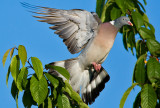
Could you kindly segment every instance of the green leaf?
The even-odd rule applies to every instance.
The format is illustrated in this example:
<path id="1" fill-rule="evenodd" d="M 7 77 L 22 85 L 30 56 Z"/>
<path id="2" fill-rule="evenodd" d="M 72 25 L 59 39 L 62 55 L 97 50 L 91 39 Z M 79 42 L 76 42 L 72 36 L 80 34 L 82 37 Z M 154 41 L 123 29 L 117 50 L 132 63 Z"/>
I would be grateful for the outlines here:
<path id="1" fill-rule="evenodd" d="M 18 89 L 14 80 L 13 80 L 11 88 L 11 93 L 13 98 L 16 99 L 16 95 L 18 95 Z"/>
<path id="2" fill-rule="evenodd" d="M 152 83 L 154 83 L 158 80 L 156 79 L 160 79 L 160 63 L 155 59 L 157 58 L 150 58 L 147 63 L 147 73 L 148 77 L 151 82 Z"/>
<path id="3" fill-rule="evenodd" d="M 21 60 L 23 66 L 25 66 L 25 64 L 27 60 L 27 53 L 25 47 L 23 45 L 19 45 L 18 50 L 18 54 Z"/>
<path id="4" fill-rule="evenodd" d="M 67 88 L 69 88 L 71 92 L 71 95 L 70 95 L 72 99 L 73 99 L 78 102 L 82 102 L 80 95 L 74 91 L 68 81 L 65 81 L 65 86 L 66 84 Z"/>
<path id="5" fill-rule="evenodd" d="M 137 30 L 144 24 L 143 17 L 139 12 L 135 11 L 133 11 L 132 13 L 132 17 L 135 27 L 136 25 Z"/>
<path id="6" fill-rule="evenodd" d="M 143 0 L 145 5 L 147 5 L 147 4 L 146 0 Z"/>
<path id="7" fill-rule="evenodd" d="M 140 98 L 141 94 L 140 96 L 141 92 L 140 91 L 137 95 L 133 104 L 133 108 L 139 108 L 141 103 L 141 96 Z"/>
<path id="8" fill-rule="evenodd" d="M 145 65 L 144 61 L 146 57 L 146 54 L 145 54 L 141 56 L 140 56 L 137 61 L 135 66 L 134 73 L 134 80 L 141 85 L 143 85 L 145 83 L 146 79 L 146 72 Z"/>
<path id="9" fill-rule="evenodd" d="M 152 24 L 148 23 L 147 24 L 152 32 L 155 34 L 155 29 Z"/>
<path id="10" fill-rule="evenodd" d="M 11 73 L 14 80 L 17 81 L 17 76 L 18 78 L 20 64 L 20 60 L 18 55 L 15 55 L 12 59 L 11 61 L 10 68 Z"/>
<path id="11" fill-rule="evenodd" d="M 133 49 L 135 46 L 135 37 L 134 32 L 130 31 L 128 34 L 128 41 L 127 39 L 128 47 L 132 48 L 131 49 L 133 55 Z"/>
<path id="12" fill-rule="evenodd" d="M 57 90 L 55 89 L 53 89 L 52 94 L 53 92 L 54 101 L 57 97 Z"/>
<path id="13" fill-rule="evenodd" d="M 71 96 L 71 92 L 70 88 L 69 88 L 66 86 L 63 90 Z"/>
<path id="14" fill-rule="evenodd" d="M 59 66 L 45 65 L 45 68 L 48 69 L 52 69 L 58 72 L 62 75 L 68 80 L 70 79 L 70 75 L 68 71 L 66 69 Z"/>
<path id="15" fill-rule="evenodd" d="M 128 32 L 125 33 L 125 32 L 123 33 L 123 44 L 125 48 L 128 51 L 128 45 L 127 45 L 127 34 L 128 34 Z M 124 29 L 124 28 L 123 28 Z M 124 31 L 124 30 L 123 31 Z"/>
<path id="16" fill-rule="evenodd" d="M 70 108 L 70 104 L 69 100 L 66 95 L 62 94 L 63 95 L 59 94 L 58 97 L 58 108 Z"/>
<path id="17" fill-rule="evenodd" d="M 31 94 L 30 90 L 25 90 L 22 98 L 23 104 L 25 107 L 25 108 L 29 108 L 33 105 L 36 105 L 36 103 L 33 99 L 31 95 Z"/>
<path id="18" fill-rule="evenodd" d="M 8 49 L 3 56 L 2 62 L 3 64 L 3 68 L 5 65 L 5 63 L 8 55 L 10 51 L 10 49 Z"/>
<path id="19" fill-rule="evenodd" d="M 71 96 L 73 91 L 73 90 L 68 81 L 66 79 L 65 83 L 65 87 L 64 87 L 61 89 L 70 95 L 68 96 Z"/>
<path id="20" fill-rule="evenodd" d="M 55 88 L 57 88 L 59 84 L 58 78 L 57 80 L 54 76 L 53 76 L 48 73 L 45 73 L 45 74 L 47 78 Z"/>
<path id="21" fill-rule="evenodd" d="M 126 9 L 126 5 L 125 4 L 126 0 L 115 0 L 115 1 L 119 8 L 121 8 L 122 12 L 125 13 Z"/>
<path id="22" fill-rule="evenodd" d="M 136 43 L 136 56 L 138 59 L 141 54 L 142 49 L 141 51 L 141 45 L 144 45 L 140 43 L 142 43 L 142 40 L 138 40 Z"/>
<path id="23" fill-rule="evenodd" d="M 143 16 L 143 20 L 147 23 L 149 23 L 149 20 L 146 14 L 144 12 Z"/>
<path id="24" fill-rule="evenodd" d="M 141 55 L 142 55 L 147 53 L 148 49 L 146 45 L 146 42 L 142 40 L 138 40 L 136 44 L 136 55 L 138 59 Z"/>
<path id="25" fill-rule="evenodd" d="M 147 46 L 151 54 L 157 56 L 155 55 L 160 55 L 160 43 L 157 41 L 153 39 L 147 39 Z"/>
<path id="26" fill-rule="evenodd" d="M 150 84 L 145 84 L 142 89 L 141 92 L 141 107 L 144 108 L 155 108 L 157 102 L 157 98 L 156 93 Z"/>
<path id="27" fill-rule="evenodd" d="M 73 100 L 74 100 L 79 104 L 80 108 L 89 108 L 82 100 L 79 94 L 73 90 L 71 86 L 67 80 L 65 80 L 65 87 L 66 85 L 65 89 L 66 88 L 65 92 L 67 92 Z"/>
<path id="28" fill-rule="evenodd" d="M 34 101 L 38 103 L 39 106 L 42 102 L 43 103 L 47 96 L 48 92 L 48 85 L 46 80 L 44 76 L 42 76 L 42 77 L 39 81 L 36 76 L 37 75 L 32 75 L 32 77 L 30 81 L 30 88 L 31 94 L 33 98 Z"/>
<path id="29" fill-rule="evenodd" d="M 22 85 L 23 87 L 22 83 L 24 79 L 27 79 L 27 77 L 25 77 L 28 73 L 28 71 L 26 67 L 22 67 L 17 79 L 17 87 L 19 90 L 20 91 L 24 90 L 22 89 Z"/>
<path id="30" fill-rule="evenodd" d="M 119 8 L 113 7 L 110 14 L 111 14 L 110 17 L 111 15 L 111 20 L 114 20 L 120 17 L 121 15 L 121 10 Z"/>
<path id="31" fill-rule="evenodd" d="M 123 97 L 121 99 L 120 103 L 119 108 L 123 108 L 124 105 L 127 98 L 131 91 L 138 83 L 133 83 L 132 86 L 127 89 L 123 95 Z"/>
<path id="32" fill-rule="evenodd" d="M 142 10 L 142 9 L 138 3 L 138 2 L 134 0 L 135 1 L 131 0 L 134 4 L 134 8 L 131 10 L 129 11 L 136 11 L 140 13 L 142 16 L 144 13 Z"/>
<path id="33" fill-rule="evenodd" d="M 29 88 L 30 82 L 31 77 L 27 79 L 28 73 L 28 69 L 26 73 L 27 74 L 24 74 L 22 82 L 22 88 L 25 89 Z"/>
<path id="34" fill-rule="evenodd" d="M 81 108 L 89 108 L 88 105 L 83 102 L 81 102 L 79 103 L 80 107 Z"/>
<path id="35" fill-rule="evenodd" d="M 133 1 L 134 0 L 121 0 L 124 1 L 124 2 L 126 9 L 127 10 L 133 11 L 131 10 L 135 9 L 135 7 Z"/>
<path id="36" fill-rule="evenodd" d="M 105 5 L 105 0 L 97 0 L 96 5 L 96 13 L 97 13 L 99 17 L 101 17 L 104 5 Z"/>
<path id="37" fill-rule="evenodd" d="M 32 64 L 35 72 L 39 80 L 40 80 L 43 74 L 43 67 L 42 63 L 39 59 L 35 57 L 31 57 Z"/>
<path id="38" fill-rule="evenodd" d="M 48 106 L 47 104 L 48 108 L 52 108 L 52 100 L 49 96 L 48 99 Z"/>
<path id="39" fill-rule="evenodd" d="M 138 1 L 136 2 L 140 5 L 144 12 L 146 12 L 146 11 L 144 7 L 141 2 Z"/>
<path id="40" fill-rule="evenodd" d="M 144 12 L 143 16 L 144 24 L 147 29 L 148 26 L 149 20 L 146 14 Z"/>
<path id="41" fill-rule="evenodd" d="M 12 48 L 10 52 L 10 60 L 12 58 L 14 51 L 15 48 Z"/>
<path id="42" fill-rule="evenodd" d="M 6 84 L 8 88 L 8 81 L 10 73 L 10 67 L 9 65 L 8 70 L 6 77 Z"/>
<path id="43" fill-rule="evenodd" d="M 152 31 L 146 28 L 142 27 L 139 29 L 139 32 L 140 36 L 144 39 L 155 39 L 155 37 Z"/>

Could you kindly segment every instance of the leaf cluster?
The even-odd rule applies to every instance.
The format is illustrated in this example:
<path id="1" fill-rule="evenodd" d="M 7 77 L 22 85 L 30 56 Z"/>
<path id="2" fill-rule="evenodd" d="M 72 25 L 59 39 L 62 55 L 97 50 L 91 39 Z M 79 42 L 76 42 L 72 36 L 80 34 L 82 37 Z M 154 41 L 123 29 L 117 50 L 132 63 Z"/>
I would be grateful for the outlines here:
<path id="1" fill-rule="evenodd" d="M 148 17 L 147 17 L 145 8 L 142 3 L 138 0 L 97 0 L 97 6 L 96 11 L 99 16 L 103 22 L 114 20 L 119 17 L 122 16 L 128 16 L 133 23 L 133 27 L 128 26 L 124 26 L 119 32 L 123 35 L 123 41 L 124 47 L 128 52 L 129 48 L 134 56 L 134 54 L 136 50 L 137 63 L 136 61 L 135 67 L 133 73 L 133 84 L 127 90 L 124 94 L 121 100 L 120 104 L 120 108 L 123 108 L 126 99 L 132 89 L 137 85 L 142 88 L 140 92 L 137 96 L 133 105 L 133 108 L 153 108 L 157 107 L 158 108 L 160 103 L 160 73 L 160 44 L 156 39 L 155 34 L 155 30 L 153 26 L 149 21 Z M 147 4 L 146 0 L 142 0 L 146 6 Z"/>
<path id="2" fill-rule="evenodd" d="M 67 70 L 61 67 L 57 66 L 45 65 L 44 69 L 42 63 L 38 58 L 34 57 L 30 57 L 27 61 L 27 53 L 26 49 L 23 45 L 19 45 L 17 49 L 16 47 L 7 50 L 3 57 L 3 65 L 5 65 L 6 60 L 9 53 L 10 51 L 10 56 L 11 62 L 7 72 L 6 81 L 7 87 L 8 85 L 8 81 L 10 73 L 11 74 L 13 78 L 11 90 L 11 93 L 13 97 L 16 101 L 17 107 L 18 108 L 18 98 L 19 92 L 23 92 L 24 93 L 22 98 L 24 106 L 24 107 L 29 108 L 31 108 L 32 105 L 37 106 L 40 108 L 52 108 L 56 107 L 61 108 L 69 108 L 73 107 L 78 108 L 80 107 L 87 108 L 89 107 L 81 100 L 81 98 L 78 93 L 75 92 L 72 88 L 69 83 L 70 74 Z M 60 78 L 52 74 L 49 74 L 46 69 L 52 69 L 57 72 L 58 72 L 66 78 L 65 82 Z M 18 50 L 18 54 L 14 56 L 14 50 Z"/>

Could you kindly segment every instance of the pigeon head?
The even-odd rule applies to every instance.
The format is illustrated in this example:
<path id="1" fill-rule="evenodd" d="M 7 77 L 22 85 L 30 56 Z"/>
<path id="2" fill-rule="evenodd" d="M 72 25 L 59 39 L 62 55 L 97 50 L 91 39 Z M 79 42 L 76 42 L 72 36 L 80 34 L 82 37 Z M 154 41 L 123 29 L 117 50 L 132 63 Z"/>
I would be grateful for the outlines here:
<path id="1" fill-rule="evenodd" d="M 120 17 L 115 20 L 114 21 L 114 26 L 116 26 L 119 30 L 122 26 L 127 25 L 133 26 L 133 24 L 131 23 L 129 18 L 125 16 L 122 16 Z"/>

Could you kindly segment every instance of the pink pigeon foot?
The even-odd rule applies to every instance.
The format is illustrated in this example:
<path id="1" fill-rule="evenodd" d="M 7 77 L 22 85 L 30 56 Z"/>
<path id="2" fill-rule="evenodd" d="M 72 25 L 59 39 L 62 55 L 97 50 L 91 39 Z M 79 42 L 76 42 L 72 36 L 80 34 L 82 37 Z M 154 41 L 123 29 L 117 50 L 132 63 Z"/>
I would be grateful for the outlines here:
<path id="1" fill-rule="evenodd" d="M 101 64 L 97 64 L 96 62 L 92 62 L 92 64 L 94 67 L 94 69 L 98 72 L 99 72 L 101 68 Z"/>

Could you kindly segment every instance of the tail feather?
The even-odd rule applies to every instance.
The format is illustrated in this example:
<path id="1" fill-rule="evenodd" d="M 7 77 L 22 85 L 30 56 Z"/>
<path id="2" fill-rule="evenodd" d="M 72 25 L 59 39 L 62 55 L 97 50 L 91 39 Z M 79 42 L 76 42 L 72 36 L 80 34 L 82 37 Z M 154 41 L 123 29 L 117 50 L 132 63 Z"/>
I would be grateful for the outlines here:
<path id="1" fill-rule="evenodd" d="M 99 73 L 94 70 L 93 74 L 94 74 L 91 81 L 90 82 L 86 87 L 88 89 L 83 88 L 85 89 L 82 88 L 82 93 L 81 91 L 82 95 L 82 100 L 87 104 L 92 104 L 99 95 L 100 92 L 104 89 L 105 85 L 105 83 L 109 81 L 110 77 L 106 71 L 105 71 L 103 67 L 102 67 L 100 72 Z"/>
<path id="2" fill-rule="evenodd" d="M 105 71 L 103 67 L 101 68 L 100 72 L 98 72 L 92 67 L 91 67 L 87 70 L 83 70 L 83 69 L 80 65 L 77 58 L 72 58 L 74 59 L 70 59 L 63 61 L 61 61 L 50 63 L 50 65 L 59 66 L 60 66 L 68 70 L 70 74 L 70 82 L 69 80 L 71 87 L 72 85 L 73 90 L 79 93 L 80 89 L 80 87 L 82 87 L 81 90 L 82 100 L 87 104 L 92 104 L 99 95 L 102 90 L 104 89 L 105 85 L 105 83 L 109 81 L 110 77 L 106 71 Z M 62 75 L 52 69 L 50 69 L 49 72 L 50 73 L 62 78 L 64 80 L 66 80 Z"/>

